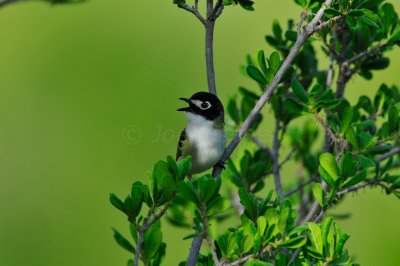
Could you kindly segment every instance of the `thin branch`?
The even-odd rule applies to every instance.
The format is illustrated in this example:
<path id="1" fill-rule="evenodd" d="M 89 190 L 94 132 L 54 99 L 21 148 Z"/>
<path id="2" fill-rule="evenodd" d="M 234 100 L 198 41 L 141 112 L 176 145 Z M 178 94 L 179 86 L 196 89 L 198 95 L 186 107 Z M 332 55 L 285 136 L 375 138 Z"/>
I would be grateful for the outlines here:
<path id="1" fill-rule="evenodd" d="M 263 151 L 270 157 L 271 157 L 272 159 L 273 155 L 271 151 L 267 146 L 262 143 L 260 139 L 259 139 L 255 136 L 252 134 L 251 136 L 250 134 L 250 139 Z"/>
<path id="2" fill-rule="evenodd" d="M 214 21 L 219 17 L 222 12 L 224 8 L 224 4 L 223 0 L 218 0 L 208 19 L 210 20 L 214 20 Z"/>
<path id="3" fill-rule="evenodd" d="M 338 16 L 334 17 L 328 20 L 321 23 L 317 26 L 314 29 L 315 32 L 317 32 L 328 26 L 330 26 L 335 23 L 339 21 L 342 17 L 343 16 Z"/>
<path id="4" fill-rule="evenodd" d="M 224 263 L 223 262 L 222 266 L 236 266 L 241 265 L 247 261 L 255 257 L 255 255 L 254 254 L 250 254 L 246 256 L 238 259 L 236 261 Z M 271 246 L 267 246 L 261 250 L 260 253 L 266 252 L 269 251 L 270 247 Z"/>
<path id="5" fill-rule="evenodd" d="M 205 46 L 206 66 L 207 76 L 208 86 L 209 92 L 215 95 L 217 95 L 216 87 L 215 74 L 214 68 L 213 49 L 213 40 L 215 21 L 206 20 L 208 21 L 205 25 Z"/>
<path id="6" fill-rule="evenodd" d="M 283 62 L 280 67 L 269 86 L 266 89 L 248 116 L 235 136 L 226 149 L 221 159 L 222 162 L 225 162 L 230 156 L 238 145 L 245 134 L 246 134 L 257 115 L 262 109 L 270 98 L 275 89 L 281 80 L 283 76 L 289 68 L 303 45 L 308 38 L 315 32 L 316 32 L 316 28 L 324 13 L 325 8 L 330 6 L 333 0 L 326 0 L 310 23 L 306 26 L 302 32 L 297 38 L 295 43 L 291 49 L 288 55 Z M 220 175 L 222 171 L 222 166 L 216 165 L 213 170 L 213 176 L 215 177 Z M 327 26 L 329 24 L 323 24 Z"/>
<path id="7" fill-rule="evenodd" d="M 307 17 L 307 13 L 308 12 L 304 11 L 301 13 L 300 20 L 297 24 L 297 35 L 300 35 L 301 33 L 301 29 L 304 21 Z"/>
<path id="8" fill-rule="evenodd" d="M 196 5 L 192 7 L 186 4 L 178 4 L 178 7 L 183 9 L 194 14 L 203 25 L 206 25 L 206 21 L 203 17 L 198 10 L 197 6 L 197 2 Z"/>
<path id="9" fill-rule="evenodd" d="M 372 56 L 378 54 L 383 50 L 389 46 L 394 44 L 390 42 L 386 42 L 386 43 L 378 45 L 374 47 L 364 51 L 348 59 L 343 62 L 344 64 L 348 65 L 366 57 Z"/>
<path id="10" fill-rule="evenodd" d="M 325 129 L 327 135 L 330 139 L 332 143 L 339 143 L 340 141 L 340 140 L 333 131 L 328 122 L 321 117 L 316 113 L 314 115 L 316 121 L 322 125 Z"/>
<path id="11" fill-rule="evenodd" d="M 316 214 L 320 208 L 318 201 L 315 200 L 312 205 L 306 217 L 303 219 L 302 224 L 308 223 L 307 222 L 312 220 L 312 219 Z"/>
<path id="12" fill-rule="evenodd" d="M 350 31 L 347 24 L 345 23 L 344 19 L 340 19 L 339 21 L 341 37 L 340 41 L 342 48 L 337 58 L 339 69 L 338 78 L 336 84 L 336 97 L 341 100 L 344 96 L 345 88 L 347 83 L 351 77 L 351 76 L 348 72 L 348 65 L 344 63 L 347 53 L 350 42 L 350 35 L 349 33 Z"/>
<path id="13" fill-rule="evenodd" d="M 165 214 L 172 202 L 173 201 L 168 201 L 158 214 L 154 215 L 153 213 L 153 218 L 145 224 L 143 224 L 142 229 L 144 231 L 145 231 L 149 228 L 156 222 L 161 219 L 162 216 L 165 215 Z"/>
<path id="14" fill-rule="evenodd" d="M 376 164 L 377 163 L 381 162 L 390 157 L 400 153 L 400 146 L 397 147 L 386 153 L 385 153 L 381 156 L 375 159 Z"/>
<path id="15" fill-rule="evenodd" d="M 329 46 L 329 65 L 327 73 L 326 87 L 327 89 L 332 87 L 334 72 L 334 67 L 335 55 L 334 50 L 336 43 L 336 35 L 337 35 L 335 30 L 334 29 L 332 33 L 333 37 Z"/>
<path id="16" fill-rule="evenodd" d="M 274 176 L 275 186 L 276 193 L 280 195 L 282 199 L 283 197 L 283 193 L 280 174 L 279 159 L 279 151 L 281 144 L 280 140 L 278 137 L 278 135 L 281 129 L 280 122 L 276 116 L 275 118 L 275 127 L 273 139 L 273 149 L 272 153 L 273 167 L 273 172 Z"/>
<path id="17" fill-rule="evenodd" d="M 284 194 L 285 199 L 286 198 L 292 195 L 301 190 L 305 187 L 317 181 L 319 179 L 315 178 L 312 178 L 305 182 L 301 183 L 295 188 L 288 192 L 289 193 Z"/>
<path id="18" fill-rule="evenodd" d="M 285 158 L 279 165 L 279 168 L 283 168 L 281 167 L 290 160 L 294 153 L 296 149 L 296 146 L 294 146 L 289 153 Z"/>
<path id="19" fill-rule="evenodd" d="M 207 243 L 209 246 L 210 250 L 214 263 L 216 266 L 220 266 L 221 264 L 218 258 L 214 244 L 212 242 L 208 233 L 206 233 L 206 239 Z"/>
<path id="20" fill-rule="evenodd" d="M 391 189 L 387 186 L 379 181 L 380 180 L 372 179 L 370 180 L 365 182 L 351 187 L 349 187 L 338 192 L 335 194 L 339 197 L 341 197 L 344 195 L 353 192 L 371 185 L 372 186 L 377 185 L 381 187 L 387 191 L 391 191 Z"/>

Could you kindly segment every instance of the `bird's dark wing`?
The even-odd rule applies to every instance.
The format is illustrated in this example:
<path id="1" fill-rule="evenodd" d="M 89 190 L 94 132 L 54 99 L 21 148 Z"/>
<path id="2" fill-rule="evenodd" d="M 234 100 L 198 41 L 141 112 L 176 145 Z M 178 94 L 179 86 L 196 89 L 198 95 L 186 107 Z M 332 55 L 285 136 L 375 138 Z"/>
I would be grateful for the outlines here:
<path id="1" fill-rule="evenodd" d="M 185 147 L 187 144 L 186 128 L 184 128 L 181 133 L 180 136 L 177 149 L 176 158 L 176 162 L 183 154 L 184 149 L 185 151 Z"/>

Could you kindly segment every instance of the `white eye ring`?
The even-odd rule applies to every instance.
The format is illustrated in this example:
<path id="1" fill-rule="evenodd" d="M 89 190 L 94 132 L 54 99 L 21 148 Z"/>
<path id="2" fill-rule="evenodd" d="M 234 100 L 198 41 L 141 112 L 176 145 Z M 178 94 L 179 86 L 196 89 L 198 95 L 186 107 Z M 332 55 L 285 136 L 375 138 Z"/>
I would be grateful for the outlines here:
<path id="1" fill-rule="evenodd" d="M 203 110 L 206 110 L 210 108 L 211 106 L 210 102 L 206 101 L 202 103 L 201 103 L 199 107 Z"/>

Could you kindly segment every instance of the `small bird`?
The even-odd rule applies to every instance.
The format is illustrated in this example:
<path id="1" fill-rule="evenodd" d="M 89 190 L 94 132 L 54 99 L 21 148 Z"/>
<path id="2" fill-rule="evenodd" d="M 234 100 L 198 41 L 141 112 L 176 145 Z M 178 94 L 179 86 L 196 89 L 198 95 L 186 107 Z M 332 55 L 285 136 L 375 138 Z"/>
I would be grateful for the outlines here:
<path id="1" fill-rule="evenodd" d="M 193 94 L 190 99 L 184 98 L 178 98 L 190 104 L 188 105 L 190 106 L 178 109 L 178 111 L 183 111 L 188 119 L 188 123 L 181 133 L 178 145 L 176 157 L 176 161 L 187 156 L 192 156 L 192 168 L 189 174 L 190 179 L 193 174 L 201 173 L 209 169 L 218 163 L 225 149 L 226 141 L 226 134 L 224 128 L 224 109 L 220 100 L 213 94 L 205 92 L 198 92 Z"/>

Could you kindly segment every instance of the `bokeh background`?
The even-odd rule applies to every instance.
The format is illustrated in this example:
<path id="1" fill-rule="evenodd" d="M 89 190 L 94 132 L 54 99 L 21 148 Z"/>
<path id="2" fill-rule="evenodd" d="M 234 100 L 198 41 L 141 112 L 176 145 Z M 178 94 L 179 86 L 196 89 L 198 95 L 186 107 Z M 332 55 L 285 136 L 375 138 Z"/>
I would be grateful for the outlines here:
<path id="1" fill-rule="evenodd" d="M 175 111 L 182 104 L 176 99 L 206 88 L 203 49 L 203 29 L 194 16 L 177 8 L 168 0 L 141 1 L 135 0 L 92 0 L 83 4 L 63 6 L 52 6 L 36 1 L 10 5 L 0 10 L 0 245 L 0 266 L 56 266 L 125 265 L 129 254 L 116 245 L 112 237 L 111 226 L 128 233 L 127 221 L 108 203 L 108 193 L 115 192 L 122 197 L 129 192 L 132 181 L 136 179 L 146 180 L 147 172 L 156 161 L 174 153 L 179 132 L 186 122 L 183 115 Z M 264 40 L 264 35 L 271 32 L 271 23 L 276 18 L 285 25 L 288 18 L 298 19 L 301 10 L 290 0 L 276 1 L 256 1 L 256 12 L 247 12 L 238 7 L 227 7 L 217 24 L 215 42 L 216 77 L 220 96 L 224 102 L 237 91 L 239 84 L 255 88 L 254 84 L 240 74 L 239 66 L 245 62 L 245 55 L 261 49 L 271 52 Z M 393 196 L 388 197 L 379 189 L 367 189 L 351 196 L 336 208 L 335 212 L 352 214 L 351 219 L 340 221 L 343 230 L 351 235 L 348 247 L 361 265 L 400 265 L 398 239 L 400 235 L 399 218 L 399 201 Z M 390 53 L 391 65 L 389 69 L 375 74 L 375 79 L 369 83 L 358 77 L 350 81 L 347 93 L 354 98 L 362 94 L 372 94 L 382 82 L 399 84 L 400 53 L 398 49 Z M 167 255 L 164 265 L 175 265 L 186 257 L 189 241 L 180 240 L 189 232 L 175 229 L 164 222 L 166 240 L 168 244 Z M 265 140 L 269 143 L 271 133 L 268 124 L 264 123 Z M 400 2 L 393 0 L 396 10 L 400 12 Z"/>

